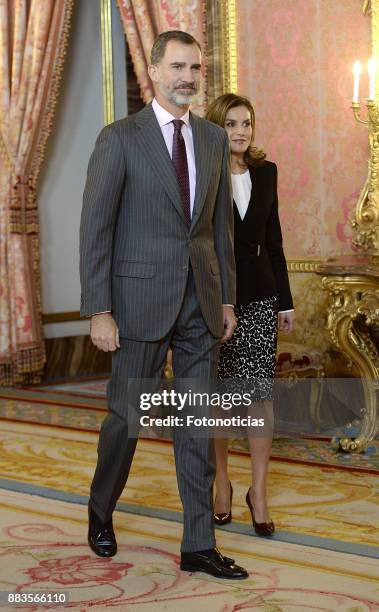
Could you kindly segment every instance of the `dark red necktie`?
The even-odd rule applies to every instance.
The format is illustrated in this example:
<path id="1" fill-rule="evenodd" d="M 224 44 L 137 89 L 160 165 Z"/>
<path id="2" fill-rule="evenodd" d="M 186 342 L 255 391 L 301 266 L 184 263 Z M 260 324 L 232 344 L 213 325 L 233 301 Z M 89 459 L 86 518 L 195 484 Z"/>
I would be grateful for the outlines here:
<path id="1" fill-rule="evenodd" d="M 172 152 L 172 161 L 176 172 L 181 194 L 182 206 L 185 217 L 190 226 L 191 221 L 190 200 L 190 189 L 188 167 L 185 143 L 181 130 L 182 126 L 185 123 L 179 119 L 171 121 L 174 125 L 173 145 Z"/>

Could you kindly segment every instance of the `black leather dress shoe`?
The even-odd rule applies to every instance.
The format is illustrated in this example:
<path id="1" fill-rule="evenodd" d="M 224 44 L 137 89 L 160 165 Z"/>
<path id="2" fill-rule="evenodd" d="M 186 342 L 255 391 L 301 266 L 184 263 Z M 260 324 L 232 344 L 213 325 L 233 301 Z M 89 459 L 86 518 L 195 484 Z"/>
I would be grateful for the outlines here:
<path id="1" fill-rule="evenodd" d="M 259 523 L 255 521 L 254 510 L 250 500 L 250 488 L 246 495 L 246 501 L 250 511 L 255 532 L 258 536 L 265 537 L 272 536 L 275 531 L 275 527 L 273 521 L 267 522 L 263 522 Z"/>
<path id="2" fill-rule="evenodd" d="M 219 578 L 230 579 L 244 579 L 249 576 L 248 572 L 243 568 L 234 564 L 234 560 L 223 556 L 217 548 L 208 550 L 195 552 L 181 552 L 181 562 L 180 566 L 181 570 L 193 572 L 204 572 Z"/>
<path id="3" fill-rule="evenodd" d="M 115 555 L 117 551 L 117 544 L 113 528 L 112 519 L 103 524 L 89 505 L 88 511 L 89 515 L 88 542 L 90 547 L 97 556 L 104 557 L 110 557 Z"/>

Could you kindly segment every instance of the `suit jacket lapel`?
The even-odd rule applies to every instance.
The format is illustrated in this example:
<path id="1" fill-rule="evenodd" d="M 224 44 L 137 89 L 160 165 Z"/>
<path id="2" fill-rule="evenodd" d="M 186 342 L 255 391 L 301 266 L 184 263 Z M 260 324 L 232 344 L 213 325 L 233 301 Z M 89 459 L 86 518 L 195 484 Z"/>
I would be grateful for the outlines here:
<path id="1" fill-rule="evenodd" d="M 180 192 L 177 177 L 160 127 L 151 104 L 149 104 L 135 116 L 138 127 L 138 140 L 153 170 L 160 180 L 162 185 L 184 222 L 187 224 L 182 206 Z"/>
<path id="2" fill-rule="evenodd" d="M 210 178 L 210 174 L 209 164 L 212 159 L 211 147 L 212 145 L 206 137 L 205 130 L 205 124 L 201 119 L 192 113 L 190 113 L 190 122 L 192 128 L 194 147 L 196 170 L 196 186 L 193 213 L 197 212 L 197 215 L 192 214 L 192 220 L 191 229 L 200 217 L 201 210 L 204 204 Z"/>

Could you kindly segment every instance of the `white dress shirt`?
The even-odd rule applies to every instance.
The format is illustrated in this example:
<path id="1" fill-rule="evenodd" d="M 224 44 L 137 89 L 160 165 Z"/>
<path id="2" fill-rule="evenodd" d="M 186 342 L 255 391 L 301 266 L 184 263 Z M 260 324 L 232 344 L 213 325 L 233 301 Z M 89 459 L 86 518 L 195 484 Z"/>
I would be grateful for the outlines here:
<path id="1" fill-rule="evenodd" d="M 192 217 L 195 196 L 196 182 L 196 170 L 193 137 L 192 129 L 189 118 L 189 109 L 180 119 L 184 122 L 181 132 L 185 143 L 189 176 L 190 194 L 190 211 Z M 178 118 L 174 116 L 160 105 L 154 97 L 152 104 L 153 109 L 161 129 L 169 154 L 172 160 L 172 155 L 174 128 L 173 120 Z"/>
<path id="2" fill-rule="evenodd" d="M 249 169 L 245 172 L 240 174 L 236 174 L 232 173 L 232 180 L 233 198 L 235 202 L 242 220 L 244 219 L 250 201 L 252 185 Z"/>

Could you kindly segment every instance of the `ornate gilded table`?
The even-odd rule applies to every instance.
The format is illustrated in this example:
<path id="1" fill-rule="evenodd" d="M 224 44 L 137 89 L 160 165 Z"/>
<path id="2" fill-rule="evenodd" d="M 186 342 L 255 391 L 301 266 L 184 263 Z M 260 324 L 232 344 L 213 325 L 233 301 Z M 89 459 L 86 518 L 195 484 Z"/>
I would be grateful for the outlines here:
<path id="1" fill-rule="evenodd" d="M 327 323 L 334 345 L 343 352 L 348 361 L 349 368 L 355 365 L 361 378 L 363 387 L 365 406 L 359 432 L 355 438 L 343 438 L 339 440 L 339 449 L 346 451 L 361 452 L 365 450 L 369 441 L 375 438 L 378 428 L 377 413 L 379 380 L 379 263 L 373 258 L 357 254 L 328 260 L 325 264 L 318 265 L 317 272 L 323 276 L 322 280 L 323 286 L 329 293 L 331 300 Z"/>

